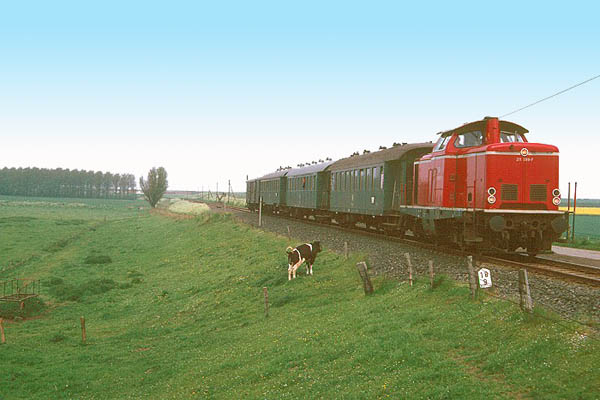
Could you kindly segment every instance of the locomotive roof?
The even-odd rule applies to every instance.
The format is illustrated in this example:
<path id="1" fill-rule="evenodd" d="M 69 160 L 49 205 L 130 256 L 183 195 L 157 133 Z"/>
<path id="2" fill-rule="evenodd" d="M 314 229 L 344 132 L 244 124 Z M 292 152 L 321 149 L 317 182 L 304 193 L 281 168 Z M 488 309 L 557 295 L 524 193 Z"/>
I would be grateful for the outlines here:
<path id="1" fill-rule="evenodd" d="M 289 170 L 281 170 L 279 171 L 278 171 L 270 173 L 258 178 L 255 179 L 257 180 L 264 180 L 269 179 L 280 178 L 285 176 Z"/>
<path id="2" fill-rule="evenodd" d="M 341 159 L 332 163 L 329 170 L 333 171 L 349 169 L 358 166 L 365 166 L 383 163 L 383 162 L 400 159 L 409 152 L 413 150 L 423 150 L 429 153 L 433 148 L 433 144 L 429 142 L 427 143 L 419 143 L 400 145 L 394 146 L 390 148 L 377 151 L 365 154 L 353 156 Z"/>
<path id="3" fill-rule="evenodd" d="M 487 124 L 488 117 L 481 120 L 465 124 L 457 128 L 445 131 L 439 132 L 438 135 L 444 136 L 449 136 L 455 133 L 463 133 L 472 131 L 477 130 L 484 131 Z M 511 132 L 515 132 L 520 134 L 524 134 L 530 132 L 525 128 L 512 122 L 500 120 L 499 123 L 501 131 Z"/>
<path id="4" fill-rule="evenodd" d="M 323 163 L 313 164 L 299 168 L 295 168 L 288 171 L 287 177 L 297 176 L 302 175 L 314 174 L 322 171 L 326 169 L 330 165 L 335 161 L 328 161 Z"/>

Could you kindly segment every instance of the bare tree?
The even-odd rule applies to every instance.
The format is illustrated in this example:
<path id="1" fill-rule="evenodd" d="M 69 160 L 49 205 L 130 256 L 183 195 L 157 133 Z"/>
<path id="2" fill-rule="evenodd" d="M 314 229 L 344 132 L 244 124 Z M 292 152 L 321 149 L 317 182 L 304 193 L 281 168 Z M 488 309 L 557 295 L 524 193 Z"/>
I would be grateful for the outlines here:
<path id="1" fill-rule="evenodd" d="M 147 181 L 140 177 L 140 187 L 146 199 L 150 204 L 153 209 L 166 191 L 167 187 L 168 187 L 167 174 L 166 170 L 162 167 L 157 168 L 154 167 L 148 172 Z"/>

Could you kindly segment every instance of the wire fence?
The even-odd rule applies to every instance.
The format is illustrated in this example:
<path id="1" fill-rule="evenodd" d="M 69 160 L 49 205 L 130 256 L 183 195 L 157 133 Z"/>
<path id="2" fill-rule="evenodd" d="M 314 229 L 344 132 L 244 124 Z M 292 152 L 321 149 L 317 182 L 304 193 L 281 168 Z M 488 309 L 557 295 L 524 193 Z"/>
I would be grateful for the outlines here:
<path id="1" fill-rule="evenodd" d="M 585 331 L 585 335 L 600 340 L 600 290 L 595 288 L 566 282 L 536 274 L 528 274 L 528 291 L 533 302 L 533 307 L 528 313 L 533 316 L 543 319 L 571 330 L 566 321 L 579 325 Z M 482 268 L 488 269 L 491 275 L 492 287 L 488 289 L 479 289 L 479 278 L 475 276 L 477 283 L 477 298 L 493 297 L 510 303 L 523 309 L 523 300 L 520 288 L 519 270 L 511 270 L 475 260 L 473 266 L 476 274 Z M 399 279 L 407 281 L 413 279 L 420 280 L 429 279 L 429 263 L 415 252 L 412 268 L 412 274 L 410 274 L 410 267 L 406 261 L 401 260 L 400 273 Z M 444 274 L 462 283 L 469 283 L 471 277 L 469 271 L 467 258 L 461 265 L 445 266 L 434 267 L 436 275 Z"/>

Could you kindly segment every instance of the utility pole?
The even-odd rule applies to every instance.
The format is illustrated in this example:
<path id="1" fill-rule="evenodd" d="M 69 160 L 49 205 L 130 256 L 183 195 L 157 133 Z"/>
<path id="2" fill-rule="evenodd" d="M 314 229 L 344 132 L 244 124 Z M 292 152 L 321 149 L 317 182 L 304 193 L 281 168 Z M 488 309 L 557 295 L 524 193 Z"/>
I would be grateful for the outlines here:
<path id="1" fill-rule="evenodd" d="M 575 233 L 575 229 L 576 209 L 576 203 L 577 197 L 576 193 L 577 189 L 577 182 L 575 182 L 574 185 L 574 190 L 573 209 L 573 220 L 571 236 L 571 240 L 574 240 Z"/>

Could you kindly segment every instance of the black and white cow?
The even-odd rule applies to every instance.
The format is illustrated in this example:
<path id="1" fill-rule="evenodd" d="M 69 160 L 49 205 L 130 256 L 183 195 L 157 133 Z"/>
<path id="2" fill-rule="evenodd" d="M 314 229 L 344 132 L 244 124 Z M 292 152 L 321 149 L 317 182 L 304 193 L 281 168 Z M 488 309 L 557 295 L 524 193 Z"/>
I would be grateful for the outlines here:
<path id="1" fill-rule="evenodd" d="M 300 245 L 295 248 L 289 247 L 285 250 L 288 255 L 288 281 L 296 277 L 296 270 L 300 267 L 303 262 L 307 261 L 307 274 L 313 275 L 312 267 L 317 255 L 321 250 L 320 241 L 316 241 Z"/>

